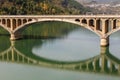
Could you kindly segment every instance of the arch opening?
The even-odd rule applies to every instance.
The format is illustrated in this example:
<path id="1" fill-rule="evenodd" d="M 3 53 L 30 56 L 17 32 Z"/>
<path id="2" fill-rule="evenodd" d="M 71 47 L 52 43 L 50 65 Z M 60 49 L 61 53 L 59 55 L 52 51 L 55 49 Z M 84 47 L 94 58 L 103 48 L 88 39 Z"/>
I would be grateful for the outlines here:
<path id="1" fill-rule="evenodd" d="M 113 20 L 113 29 L 115 29 L 117 27 L 116 24 L 117 21 L 115 20 Z"/>
<path id="2" fill-rule="evenodd" d="M 75 19 L 76 22 L 80 22 L 80 19 Z"/>
<path id="3" fill-rule="evenodd" d="M 69 23 L 73 24 L 78 25 L 87 29 L 91 31 L 99 36 L 100 36 L 102 35 L 94 31 L 90 28 L 85 26 L 86 25 L 83 25 L 80 23 L 73 21 L 75 22 L 72 22 L 68 20 L 63 21 L 61 20 L 62 21 L 58 20 L 42 20 L 38 21 L 32 20 L 32 21 L 22 24 L 14 30 L 14 34 L 18 33 L 19 31 L 21 34 L 22 30 L 23 30 L 29 26 L 36 23 L 43 22 L 52 22 L 50 21 L 55 22 L 62 22 Z M 85 20 L 81 20 L 86 23 L 88 21 Z M 21 22 L 21 20 L 19 20 L 19 25 Z M 91 22 L 93 21 L 92 19 Z"/>
<path id="4" fill-rule="evenodd" d="M 15 29 L 17 25 L 16 24 L 16 19 L 13 19 L 13 31 Z"/>
<path id="5" fill-rule="evenodd" d="M 22 25 L 22 20 L 20 19 L 18 19 L 18 26 Z"/>
<path id="6" fill-rule="evenodd" d="M 10 28 L 11 23 L 9 18 L 8 20 L 7 18 L 7 27 Z"/>
<path id="7" fill-rule="evenodd" d="M 94 26 L 94 20 L 92 19 L 90 20 L 89 21 L 89 26 L 95 27 Z"/>
<path id="8" fill-rule="evenodd" d="M 23 19 L 23 24 L 27 23 L 27 20 L 25 19 Z"/>
<path id="9" fill-rule="evenodd" d="M 32 19 L 28 19 L 28 23 L 30 21 L 32 21 Z"/>
<path id="10" fill-rule="evenodd" d="M 99 18 L 97 21 L 96 19 L 96 29 L 102 31 L 102 22 Z"/>
<path id="11" fill-rule="evenodd" d="M 82 22 L 83 24 L 87 24 L 87 20 L 85 19 L 83 19 Z"/>
<path id="12" fill-rule="evenodd" d="M 110 25 L 109 20 L 106 20 L 105 23 L 105 33 L 109 32 L 110 28 L 109 29 Z"/>
<path id="13" fill-rule="evenodd" d="M 80 30 L 77 29 L 77 31 L 81 31 L 81 33 L 83 32 L 83 34 L 86 34 L 86 35 L 91 37 L 91 36 L 94 36 L 97 37 L 97 39 L 100 39 L 97 37 L 97 35 L 94 34 L 93 32 L 90 32 L 88 29 L 86 29 L 87 28 L 81 27 Z M 50 26 L 51 24 L 47 24 L 47 23 L 49 23 L 49 22 L 46 22 L 43 25 L 42 22 L 39 23 L 36 22 L 37 24 L 40 24 L 38 25 L 39 29 L 37 29 L 40 32 L 43 31 L 44 32 L 42 29 L 42 28 L 44 29 L 46 26 L 45 24 L 47 24 L 48 25 L 48 28 L 51 28 L 51 31 L 55 32 L 55 30 L 52 29 Z M 36 37 L 36 36 L 34 37 L 34 36 L 29 36 L 27 37 L 26 35 L 25 38 L 23 37 L 23 39 L 41 39 L 41 38 L 44 39 L 44 38 L 47 39 L 47 38 L 49 39 L 50 37 L 44 37 L 44 36 L 43 37 L 39 37 L 40 36 Z M 29 28 L 33 28 L 33 29 L 36 28 L 36 26 L 33 27 L 27 26 L 26 28 L 27 28 L 26 30 L 30 31 L 30 30 L 28 30 Z M 65 27 L 63 26 L 63 23 L 59 24 L 56 23 L 56 22 L 53 22 L 57 24 L 57 26 L 59 26 L 61 28 L 62 26 Z M 45 30 L 46 31 L 46 33 L 42 33 L 42 34 L 47 35 L 48 32 L 47 29 Z M 70 27 L 72 26 L 65 22 L 66 25 L 68 25 Z M 65 28 L 62 32 L 66 32 Z M 79 26 L 76 25 L 76 28 L 79 28 Z M 42 28 L 40 29 L 40 26 L 39 25 L 41 25 Z M 56 30 L 57 33 L 60 29 L 58 29 L 58 31 Z M 90 41 L 90 37 L 89 40 L 87 39 L 86 40 Z M 83 40 L 84 38 L 82 38 L 83 41 L 85 41 L 85 40 Z M 24 31 L 25 31 L 25 27 L 24 27 Z M 63 36 L 65 38 L 64 36 L 66 36 L 66 34 Z M 50 58 L 54 60 L 54 58 Z M 88 34 L 91 33 L 91 35 Z M 54 39 L 54 37 L 51 38 Z M 82 30 L 81 28 L 83 28 Z M 86 31 L 84 31 L 85 29 Z M 24 33 L 22 32 L 22 34 Z M 86 37 L 85 35 L 84 37 Z M 57 38 L 59 38 L 58 36 Z M 78 34 L 79 37 L 79 34 Z M 60 38 L 62 38 L 60 37 Z M 98 43 L 97 44 L 98 45 Z M 85 51 L 87 51 L 85 50 Z M 60 22 L 59 22 L 60 23 Z M 30 25 L 31 25 L 31 24 Z M 61 25 L 61 26 L 60 26 Z M 43 27 L 42 26 L 43 26 Z M 56 27 L 56 26 L 55 27 Z M 28 28 L 27 28 L 28 27 Z M 40 31 L 41 30 L 41 31 Z M 37 33 L 37 32 L 36 32 Z M 85 33 L 84 33 L 85 32 Z M 33 34 L 33 33 L 32 33 Z M 82 35 L 82 34 L 81 34 Z M 81 36 L 80 36 L 81 37 Z M 87 37 L 88 38 L 88 37 Z M 81 39 L 81 38 L 80 38 Z M 82 41 L 81 41 L 82 42 Z M 86 43 L 86 42 L 85 42 Z M 91 43 L 91 42 L 90 42 Z M 82 43 L 83 44 L 83 43 Z M 93 44 L 92 44 L 93 45 Z M 65 49 L 65 48 L 64 48 Z M 48 50 L 47 50 L 48 51 Z M 44 56 L 43 56 L 44 57 Z M 46 57 L 46 56 L 45 56 Z"/>
<path id="14" fill-rule="evenodd" d="M 2 19 L 2 24 L 5 25 L 6 24 L 6 20 L 4 19 Z"/>
<path id="15" fill-rule="evenodd" d="M 20 31 L 16 31 L 15 34 L 18 32 L 20 32 L 23 37 L 23 39 L 26 38 L 24 39 L 28 38 L 32 39 L 31 38 L 33 39 L 35 38 L 39 39 L 44 38 L 42 39 L 46 38 L 44 39 L 49 38 L 54 38 L 52 39 L 57 38 L 61 38 L 65 36 L 66 34 L 67 36 L 69 32 L 74 30 L 75 29 L 79 28 L 75 26 L 77 26 L 77 25 L 70 23 L 63 22 L 57 21 L 46 21 L 42 22 L 37 22 L 27 25 L 20 29 L 18 30 Z"/>

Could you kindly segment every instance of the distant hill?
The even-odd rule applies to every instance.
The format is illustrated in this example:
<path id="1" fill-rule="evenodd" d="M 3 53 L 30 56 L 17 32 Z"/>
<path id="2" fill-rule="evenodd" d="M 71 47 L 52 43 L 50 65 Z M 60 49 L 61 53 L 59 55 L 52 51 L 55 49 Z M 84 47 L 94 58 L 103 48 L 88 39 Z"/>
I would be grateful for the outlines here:
<path id="1" fill-rule="evenodd" d="M 3 15 L 24 15 L 28 14 L 29 15 L 34 14 L 38 15 L 43 14 L 83 14 L 87 12 L 91 11 L 91 9 L 83 7 L 81 4 L 74 0 L 0 0 L 0 14 Z"/>
<path id="2" fill-rule="evenodd" d="M 120 2 L 120 0 L 75 0 L 81 3 L 83 3 L 84 1 L 84 3 L 93 1 L 97 1 L 99 3 L 107 3 L 116 2 L 116 1 Z"/>
<path id="3" fill-rule="evenodd" d="M 100 3 L 109 3 L 119 1 L 120 3 L 120 0 L 94 0 L 97 1 Z"/>

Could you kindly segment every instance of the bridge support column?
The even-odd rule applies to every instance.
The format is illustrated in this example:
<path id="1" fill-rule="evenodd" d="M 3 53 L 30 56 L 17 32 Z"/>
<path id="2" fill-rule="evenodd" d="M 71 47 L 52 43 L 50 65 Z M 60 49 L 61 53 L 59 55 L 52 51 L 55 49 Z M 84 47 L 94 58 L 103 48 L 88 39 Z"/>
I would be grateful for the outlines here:
<path id="1" fill-rule="evenodd" d="M 105 38 L 101 38 L 100 43 L 100 45 L 104 47 L 104 46 L 108 46 L 109 44 L 109 37 Z"/>
<path id="2" fill-rule="evenodd" d="M 10 34 L 10 40 L 15 40 L 23 38 L 22 37 L 20 33 L 15 33 L 17 34 Z"/>

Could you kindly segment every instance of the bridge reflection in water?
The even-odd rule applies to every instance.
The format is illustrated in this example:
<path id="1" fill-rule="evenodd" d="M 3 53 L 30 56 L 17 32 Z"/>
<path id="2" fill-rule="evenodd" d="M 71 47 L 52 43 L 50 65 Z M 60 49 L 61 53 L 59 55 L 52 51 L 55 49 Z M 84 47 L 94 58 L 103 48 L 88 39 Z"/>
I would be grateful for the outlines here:
<path id="1" fill-rule="evenodd" d="M 40 57 L 39 60 L 37 57 L 37 59 L 34 57 L 26 55 L 23 53 L 22 53 L 16 49 L 14 45 L 15 45 L 15 42 L 13 41 L 11 41 L 11 46 L 9 47 L 10 48 L 0 53 L 0 61 L 10 62 L 24 64 L 33 65 L 47 67 L 51 68 L 55 68 L 69 70 L 76 71 L 89 72 L 102 73 L 112 75 L 118 75 L 119 77 L 120 73 L 120 60 L 114 56 L 109 52 L 109 47 L 101 47 L 101 50 L 100 55 L 98 55 L 89 59 L 83 60 L 84 61 L 69 62 L 51 61 L 53 60 L 46 61 L 48 60 L 44 61 L 46 60 L 43 61 Z"/>

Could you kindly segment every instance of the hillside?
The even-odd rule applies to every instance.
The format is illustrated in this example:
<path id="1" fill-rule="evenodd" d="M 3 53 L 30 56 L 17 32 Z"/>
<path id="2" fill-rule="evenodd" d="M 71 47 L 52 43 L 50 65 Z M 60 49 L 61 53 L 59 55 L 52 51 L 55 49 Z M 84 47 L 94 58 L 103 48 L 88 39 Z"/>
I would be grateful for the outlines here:
<path id="1" fill-rule="evenodd" d="M 97 1 L 99 3 L 106 3 L 117 2 L 115 1 L 120 2 L 120 0 L 74 0 L 77 1 L 81 3 L 87 3 L 93 1 Z"/>
<path id="2" fill-rule="evenodd" d="M 1 4 L 0 11 L 0 15 L 24 15 L 28 14 L 29 15 L 33 14 L 37 15 L 48 14 L 83 14 L 90 10 L 89 8 L 85 8 L 79 3 L 74 0 L 0 0 L 0 6 Z"/>

